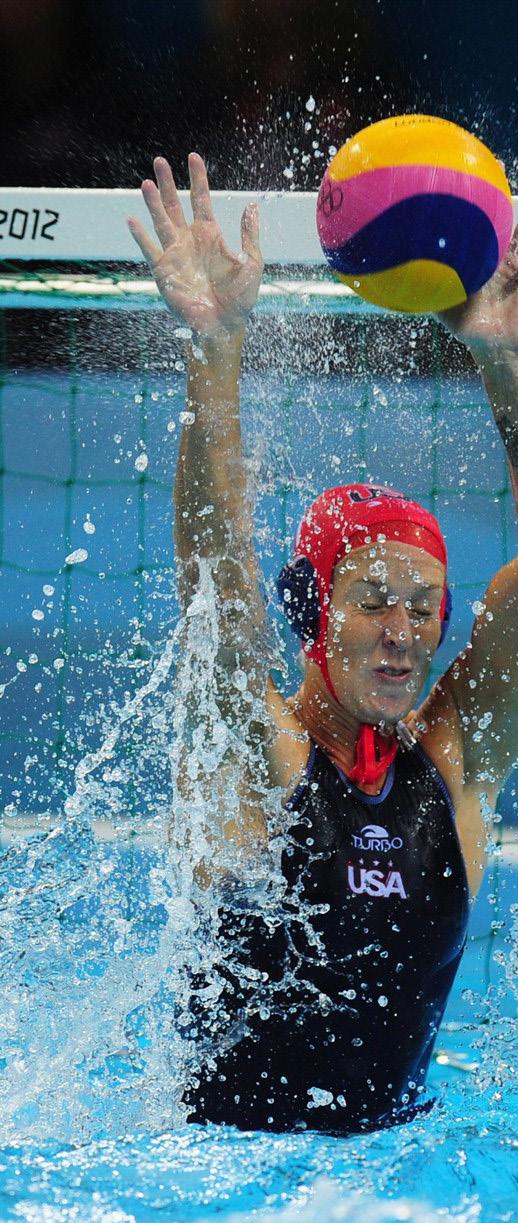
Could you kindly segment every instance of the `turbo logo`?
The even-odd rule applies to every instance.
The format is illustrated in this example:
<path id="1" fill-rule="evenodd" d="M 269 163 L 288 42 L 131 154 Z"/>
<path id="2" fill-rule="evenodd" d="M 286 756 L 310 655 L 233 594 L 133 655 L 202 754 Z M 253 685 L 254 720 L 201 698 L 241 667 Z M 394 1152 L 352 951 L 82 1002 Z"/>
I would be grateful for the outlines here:
<path id="1" fill-rule="evenodd" d="M 402 848 L 403 842 L 401 837 L 395 837 L 391 840 L 387 830 L 381 826 L 373 824 L 364 826 L 360 835 L 352 834 L 352 840 L 354 847 L 365 851 L 386 852 Z"/>
<path id="2" fill-rule="evenodd" d="M 353 864 L 348 863 L 348 881 L 350 890 L 356 894 L 366 893 L 373 897 L 382 897 L 387 898 L 396 892 L 403 899 L 408 898 L 400 872 L 391 870 L 385 875 L 381 870 L 371 870 L 364 867 L 358 868 Z M 359 871 L 359 878 L 356 876 Z"/>

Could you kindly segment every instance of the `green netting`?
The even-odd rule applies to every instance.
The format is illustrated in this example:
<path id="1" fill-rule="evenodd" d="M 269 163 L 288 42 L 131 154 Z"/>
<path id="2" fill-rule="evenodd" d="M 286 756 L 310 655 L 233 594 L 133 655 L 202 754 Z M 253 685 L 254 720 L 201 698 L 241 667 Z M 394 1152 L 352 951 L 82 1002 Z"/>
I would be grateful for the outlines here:
<path id="1" fill-rule="evenodd" d="M 4 454 L 3 421 L 0 403 L 0 565 L 4 571 L 30 572 L 34 577 L 53 578 L 55 570 L 35 564 L 29 567 L 6 558 L 4 547 L 3 492 L 5 478 L 10 476 L 34 486 L 40 483 L 64 492 L 63 542 L 67 554 L 72 548 L 70 526 L 72 488 L 82 486 L 90 488 L 111 488 L 113 478 L 80 477 L 77 471 L 77 396 L 82 372 L 78 365 L 78 316 L 70 312 L 67 317 L 67 389 L 63 393 L 67 403 L 70 456 L 69 471 L 64 479 L 21 467 L 14 469 L 6 465 Z M 172 565 L 155 564 L 146 552 L 144 504 L 147 490 L 170 490 L 170 484 L 143 471 L 129 479 L 118 478 L 118 486 L 138 491 L 138 549 L 142 559 L 135 566 L 108 571 L 102 580 L 113 581 L 124 577 L 136 579 L 139 595 L 139 620 L 143 622 L 146 600 L 144 575 L 154 572 L 172 573 Z M 438 414 L 444 395 L 441 379 L 445 372 L 441 359 L 440 346 L 437 342 L 438 328 L 434 326 L 433 371 L 435 390 L 431 404 L 433 423 L 433 442 L 431 450 L 431 482 L 427 491 L 433 512 L 437 512 L 438 498 L 455 490 L 441 483 L 437 444 Z M 507 468 L 502 453 L 499 487 L 490 489 L 464 482 L 463 497 L 478 496 L 499 504 L 500 535 L 499 558 L 501 564 L 509 558 L 508 517 L 506 506 L 510 496 Z M 147 363 L 146 338 L 141 319 L 137 319 L 137 336 L 140 323 L 139 424 L 140 437 L 145 447 L 147 431 L 147 408 L 149 393 L 149 375 L 145 372 Z M 16 313 L 9 316 L 3 311 L 0 315 L 0 397 L 9 381 L 8 332 L 16 329 Z M 62 632 L 65 655 L 69 656 L 68 644 L 71 568 L 64 566 L 65 592 L 63 600 Z M 54 301 L 63 304 L 62 290 L 52 287 L 48 269 L 37 269 L 23 276 L 24 281 L 30 283 L 33 279 L 44 284 Z M 368 363 L 365 341 L 368 331 L 368 321 L 358 316 L 355 325 L 360 365 L 364 370 Z M 351 478 L 361 478 L 367 462 L 366 431 L 362 431 L 358 467 L 351 472 Z M 95 278 L 98 282 L 121 283 L 121 272 L 104 269 L 100 275 L 98 264 L 95 269 Z M 455 590 L 479 590 L 480 582 L 475 575 L 472 581 L 456 581 Z M 284 508 L 292 485 L 280 482 L 278 488 L 278 496 Z M 363 379 L 364 390 L 359 410 L 364 419 L 368 413 L 367 381 Z M 33 394 L 38 392 L 38 384 L 33 381 L 25 387 Z M 56 746 L 63 740 L 60 732 L 48 745 Z M 293 396 L 286 394 L 286 409 L 293 405 Z M 98 572 L 85 565 L 84 572 L 99 577 Z M 23 379 L 17 378 L 18 389 L 24 389 Z M 94 276 L 94 265 L 88 271 Z M 138 657 L 140 647 L 133 651 Z M 290 534 L 286 527 L 283 536 Z"/>
<path id="2" fill-rule="evenodd" d="M 153 522 L 171 492 L 171 474 L 133 467 L 121 474 L 114 465 L 110 474 L 82 470 L 84 384 L 98 375 L 89 331 L 86 358 L 84 353 L 84 316 L 73 293 L 67 305 L 61 290 L 50 288 L 59 342 L 45 340 L 52 332 L 47 316 L 36 310 L 28 327 L 25 302 L 10 286 L 9 311 L 3 311 L 0 320 L 0 572 L 7 590 L 11 579 L 24 579 L 24 594 L 46 582 L 60 582 L 58 635 L 61 666 L 57 669 L 51 635 L 39 640 L 48 650 L 38 651 L 38 663 L 30 664 L 32 628 L 24 609 L 21 615 L 16 593 L 6 604 L 11 617 L 2 634 L 5 689 L 33 666 L 54 686 L 52 713 L 44 722 L 30 717 L 23 700 L 11 723 L 0 732 L 0 748 L 7 751 L 3 805 L 7 813 L 36 816 L 53 804 L 26 804 L 16 776 L 16 761 L 21 768 L 23 751 L 39 754 L 54 771 L 68 761 L 69 772 L 85 746 L 74 742 L 73 721 L 68 706 L 71 674 L 86 662 L 93 667 L 109 665 L 111 656 L 100 640 L 83 642 L 75 624 L 77 565 L 42 563 L 36 551 L 26 558 L 21 534 L 19 554 L 7 532 L 6 502 L 16 482 L 20 501 L 37 496 L 37 489 L 47 489 L 61 504 L 61 554 L 66 558 L 78 545 L 76 500 L 80 491 L 126 493 L 135 502 L 135 556 L 128 541 L 128 563 L 106 566 L 81 564 L 81 581 L 112 586 L 125 582 L 132 595 L 131 634 L 119 626 L 125 652 L 124 682 L 134 682 L 145 669 L 163 625 L 149 625 L 150 593 L 155 594 L 157 580 L 169 581 L 173 572 L 172 542 L 169 560 L 155 543 Z M 484 470 L 479 481 L 467 478 L 458 486 L 443 477 L 440 449 L 444 442 L 445 404 L 451 421 L 470 405 L 482 412 L 483 395 L 478 381 L 473 377 L 459 404 L 452 379 L 458 376 L 458 354 L 453 353 L 451 369 L 445 361 L 444 337 L 438 327 L 429 323 L 425 334 L 427 358 L 424 371 L 416 369 L 416 379 L 425 378 L 431 439 L 428 463 L 429 481 L 424 498 L 440 518 L 448 499 L 474 500 L 498 521 L 498 537 L 494 542 L 494 569 L 509 558 L 512 512 L 507 470 L 501 445 L 490 444 L 490 473 Z M 125 332 L 134 356 L 130 371 L 125 366 L 125 351 L 118 348 L 109 378 L 117 380 L 117 356 L 125 377 L 132 380 L 133 404 L 138 410 L 132 418 L 141 453 L 146 455 L 158 414 L 165 423 L 171 404 L 157 387 L 164 378 L 164 362 L 151 363 L 149 320 L 129 290 Z M 6 433 L 7 413 L 11 430 L 16 416 L 13 397 L 36 404 L 49 392 L 49 378 L 53 397 L 65 414 L 67 460 L 63 470 L 37 469 L 38 437 L 33 438 L 32 462 L 10 462 Z M 368 428 L 372 407 L 371 393 L 373 328 L 380 322 L 374 311 L 357 312 L 350 298 L 344 306 L 351 315 L 349 340 L 356 358 L 360 391 L 351 410 L 359 440 L 347 478 L 363 479 L 370 463 Z M 495 937 L 499 932 L 502 903 L 499 886 L 500 858 L 493 860 L 493 922 L 477 936 L 484 949 L 485 986 L 489 988 Z M 280 538 L 285 542 L 293 532 L 288 521 L 298 482 L 278 476 L 275 487 Z M 484 584 L 473 555 L 472 575 L 454 581 L 455 593 L 466 601 L 479 596 Z M 182 372 L 168 353 L 167 378 L 176 409 L 180 410 L 183 393 Z M 288 381 L 280 402 L 280 411 L 288 420 L 296 407 L 297 391 Z M 396 320 L 405 333 L 406 359 L 413 360 L 416 352 L 413 322 Z M 141 814 L 135 778 L 130 777 L 127 788 L 128 818 Z M 120 283 L 120 273 L 109 270 L 102 274 L 111 283 Z M 25 341 L 39 333 L 40 339 L 33 352 Z M 163 312 L 155 311 L 153 327 L 163 325 Z M 129 756 L 138 757 L 138 744 L 125 746 Z M 44 425 L 38 416 L 39 442 L 44 446 Z M 46 272 L 39 269 L 29 272 L 36 280 L 45 279 Z M 49 365 L 54 348 L 58 355 L 57 371 Z M 501 842 L 501 823 L 495 826 L 496 845 Z M 254 368 L 254 343 L 252 335 L 249 364 Z M 96 353 L 103 357 L 102 328 Z M 511 818 L 513 802 L 510 797 L 505 818 Z M 19 755 L 7 755 L 13 745 L 20 749 Z M 26 338 L 20 348 L 20 331 Z M 159 511 L 148 511 L 159 502 Z M 261 328 L 261 309 L 256 327 Z"/>

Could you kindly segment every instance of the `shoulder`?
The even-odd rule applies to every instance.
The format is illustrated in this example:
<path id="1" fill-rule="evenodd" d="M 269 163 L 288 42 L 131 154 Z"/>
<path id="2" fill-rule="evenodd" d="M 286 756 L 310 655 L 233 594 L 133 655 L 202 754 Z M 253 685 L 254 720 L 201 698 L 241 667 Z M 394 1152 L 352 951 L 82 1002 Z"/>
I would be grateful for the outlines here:
<path id="1" fill-rule="evenodd" d="M 416 723 L 420 745 L 443 781 L 451 799 L 459 841 L 465 864 L 471 896 L 476 896 L 481 883 L 486 863 L 487 821 L 494 809 L 500 787 L 489 780 L 477 779 L 466 774 L 464 752 L 464 738 L 460 712 L 447 673 L 437 684 L 418 711 Z"/>
<path id="2" fill-rule="evenodd" d="M 470 640 L 454 660 L 430 697 L 440 715 L 444 707 L 446 697 L 456 720 L 456 736 L 462 741 L 463 783 L 471 786 L 487 778 L 499 789 L 511 773 L 516 757 L 516 729 L 518 711 L 518 557 L 511 562 L 500 569 L 489 584 L 474 622 Z"/>

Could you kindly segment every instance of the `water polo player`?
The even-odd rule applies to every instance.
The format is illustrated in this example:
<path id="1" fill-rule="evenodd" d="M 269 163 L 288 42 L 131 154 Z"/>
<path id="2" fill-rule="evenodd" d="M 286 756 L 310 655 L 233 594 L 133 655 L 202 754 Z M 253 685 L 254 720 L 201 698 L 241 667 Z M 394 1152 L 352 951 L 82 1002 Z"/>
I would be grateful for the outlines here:
<path id="1" fill-rule="evenodd" d="M 262 273 L 257 209 L 244 210 L 240 256 L 227 249 L 214 218 L 204 164 L 194 153 L 188 158 L 194 223 L 186 224 L 167 161 L 155 160 L 156 183 L 142 184 L 158 245 L 135 219 L 129 223 L 167 304 L 196 333 L 188 371 L 188 421 L 182 435 L 175 486 L 176 546 L 184 611 L 197 590 L 201 559 L 210 564 L 219 607 L 219 653 L 214 675 L 218 706 L 244 740 L 250 732 L 250 694 L 263 698 L 265 711 L 257 777 L 243 776 L 241 817 L 225 829 L 254 855 L 268 841 L 267 820 L 256 794 L 282 786 L 286 799 L 278 814 L 284 839 L 282 867 L 285 883 L 282 921 L 271 922 L 238 906 L 227 913 L 223 937 L 234 941 L 235 961 L 217 1014 L 213 1001 L 197 1005 L 200 1028 L 213 1039 L 206 1064 L 185 1096 L 191 1119 L 275 1130 L 310 1128 L 346 1134 L 404 1121 L 428 1107 L 424 1084 L 431 1052 L 465 942 L 470 897 L 475 895 L 483 872 L 486 835 L 483 812 L 493 805 L 516 756 L 518 627 L 518 560 L 501 568 L 489 585 L 469 643 L 419 708 L 417 699 L 450 616 L 446 548 L 437 520 L 398 490 L 351 484 L 325 491 L 303 517 L 290 562 L 279 577 L 279 599 L 304 649 L 304 681 L 296 696 L 286 702 L 260 668 L 265 625 L 239 432 L 239 370 L 247 317 L 255 302 Z M 478 361 L 514 478 L 518 470 L 518 242 L 516 234 L 506 260 L 485 287 L 444 319 Z M 247 690 L 234 682 L 236 670 L 247 673 Z"/>

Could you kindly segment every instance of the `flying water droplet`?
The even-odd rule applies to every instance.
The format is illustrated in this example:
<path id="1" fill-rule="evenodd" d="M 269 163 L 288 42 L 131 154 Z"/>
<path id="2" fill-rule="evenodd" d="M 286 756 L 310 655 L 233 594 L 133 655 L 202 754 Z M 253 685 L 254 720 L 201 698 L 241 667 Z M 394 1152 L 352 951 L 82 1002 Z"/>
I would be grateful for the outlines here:
<path id="1" fill-rule="evenodd" d="M 68 554 L 65 559 L 65 564 L 71 565 L 84 562 L 88 558 L 88 554 L 87 549 L 79 548 L 74 551 Z"/>

